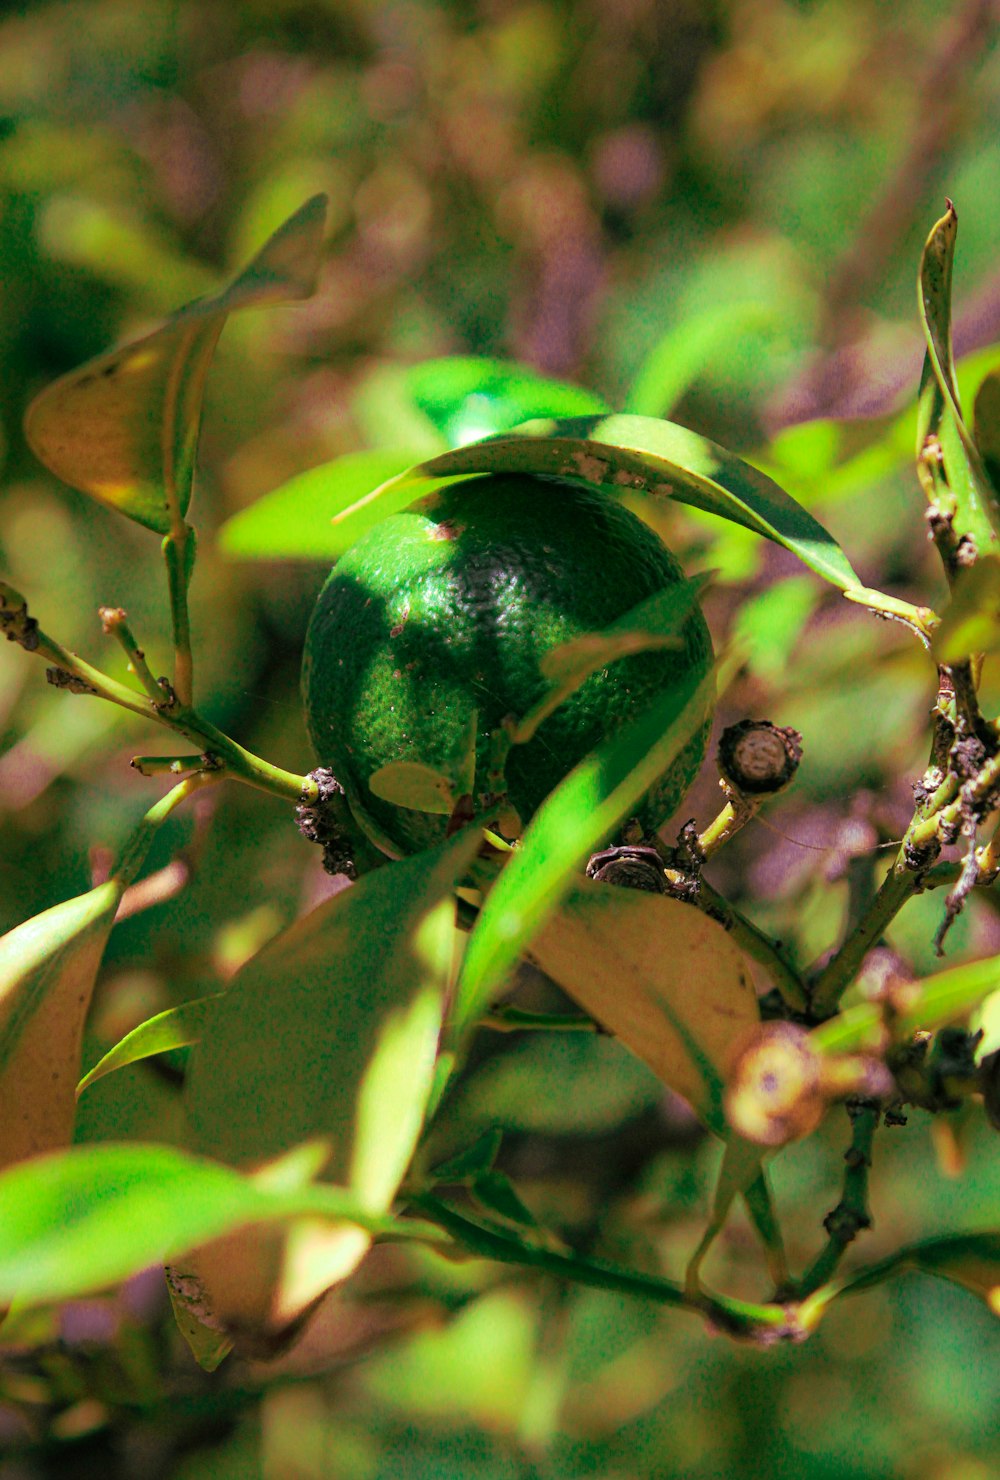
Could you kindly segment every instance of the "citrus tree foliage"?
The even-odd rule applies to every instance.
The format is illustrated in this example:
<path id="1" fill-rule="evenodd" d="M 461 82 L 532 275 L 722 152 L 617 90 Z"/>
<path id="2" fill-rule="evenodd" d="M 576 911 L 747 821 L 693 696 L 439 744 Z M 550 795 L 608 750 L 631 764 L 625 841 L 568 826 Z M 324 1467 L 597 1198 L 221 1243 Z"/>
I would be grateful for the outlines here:
<path id="1" fill-rule="evenodd" d="M 160 8 L 32 7 L 0 28 L 11 71 L 0 70 L 5 465 L 0 501 L 4 830 L 0 1006 L 0 1410 L 23 1457 L 119 1430 L 139 1407 L 165 1456 L 200 1442 L 200 1422 L 171 1406 L 195 1385 L 239 1472 L 314 1462 L 315 1473 L 613 1473 L 753 1473 L 763 1463 L 823 1474 L 880 1435 L 858 1474 L 901 1465 L 913 1408 L 937 1417 L 941 1451 L 988 1470 L 1000 1265 L 995 1140 L 1000 1103 L 995 840 L 1000 773 L 996 686 L 1000 326 L 971 331 L 962 306 L 994 258 L 987 171 L 955 110 L 934 107 L 978 67 L 979 19 L 922 17 L 906 65 L 857 112 L 857 69 L 892 52 L 876 9 L 731 5 L 717 28 L 701 14 L 596 19 L 594 35 L 547 3 L 469 19 L 416 6 L 407 29 L 332 5 L 293 16 L 252 4 L 166 26 Z M 471 501 L 512 473 L 554 502 L 568 483 L 627 506 L 678 553 L 689 579 L 545 654 L 533 700 L 476 749 L 475 724 L 446 771 L 410 755 L 368 778 L 374 799 L 428 819 L 438 842 L 400 860 L 358 796 L 313 766 L 296 688 L 307 617 L 332 562 L 367 532 L 456 481 Z M 611 729 L 524 819 L 508 805 L 503 768 L 585 684 L 642 654 L 670 654 L 699 605 L 715 639 L 716 664 Z M 695 753 L 714 708 L 710 754 L 679 812 L 654 837 L 633 822 L 654 780 Z M 896 139 L 903 93 L 928 123 L 882 205 L 871 138 Z M 366 1353 L 346 1405 L 314 1375 Z M 726 199 L 735 160 L 750 205 Z M 860 303 L 886 333 L 861 334 Z"/>

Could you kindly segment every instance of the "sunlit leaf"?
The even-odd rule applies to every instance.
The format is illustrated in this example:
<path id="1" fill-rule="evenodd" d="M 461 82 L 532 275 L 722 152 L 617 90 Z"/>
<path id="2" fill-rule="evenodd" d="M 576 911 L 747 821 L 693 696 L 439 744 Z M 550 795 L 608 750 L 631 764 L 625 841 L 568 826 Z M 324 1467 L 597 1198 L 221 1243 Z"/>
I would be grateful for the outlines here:
<path id="1" fill-rule="evenodd" d="M 451 357 L 423 362 L 406 371 L 406 384 L 416 406 L 426 415 L 452 448 L 512 429 L 524 422 L 538 417 L 568 417 L 605 414 L 609 409 L 602 399 L 588 390 L 539 375 L 529 367 L 501 360 L 471 357 Z"/>
<path id="2" fill-rule="evenodd" d="M 18 1300 L 21 1304 L 69 1299 L 114 1285 L 142 1269 L 183 1254 L 187 1249 L 248 1223 L 289 1221 L 312 1209 L 316 1217 L 343 1220 L 356 1215 L 369 1229 L 378 1230 L 383 1224 L 368 1217 L 358 1197 L 337 1188 L 306 1186 L 271 1187 L 221 1164 L 157 1144 L 105 1144 L 79 1147 L 38 1157 L 0 1173 L 0 1300 Z"/>
<path id="3" fill-rule="evenodd" d="M 951 340 L 951 293 L 957 216 L 950 201 L 945 215 L 934 225 L 925 245 L 920 268 L 918 299 L 927 347 L 921 384 L 917 436 L 918 465 L 926 488 L 952 520 L 955 536 L 971 538 L 979 555 L 1000 548 L 1000 507 L 975 444 L 966 427 L 958 399 Z M 929 441 L 938 445 L 941 461 L 924 455 Z"/>
<path id="4" fill-rule="evenodd" d="M 619 493 L 674 499 L 733 521 L 790 549 L 809 567 L 841 588 L 861 585 L 837 542 L 775 482 L 742 460 L 695 433 L 672 423 L 627 414 L 533 422 L 510 433 L 430 458 L 371 493 L 337 518 L 345 548 L 376 518 L 382 518 L 440 487 L 443 479 L 511 471 L 566 479 Z M 558 497 L 558 483 L 546 488 L 547 496 Z"/>
<path id="5" fill-rule="evenodd" d="M 573 881 L 574 871 L 623 818 L 629 815 L 641 797 L 702 728 L 711 705 L 715 681 L 714 672 L 699 682 L 693 679 L 669 693 L 579 763 L 542 804 L 527 827 L 523 839 L 488 896 L 469 941 L 456 994 L 454 1016 L 457 1029 L 465 1030 L 482 1015 L 520 956 Z"/>
<path id="6" fill-rule="evenodd" d="M 740 302 L 712 306 L 693 318 L 685 320 L 662 337 L 644 359 L 628 392 L 624 410 L 639 415 L 653 417 L 667 416 L 690 388 L 713 363 L 731 356 L 732 343 L 751 332 L 776 326 L 780 321 L 775 307 L 755 302 Z M 552 410 L 549 414 L 582 414 Z"/>
<path id="7" fill-rule="evenodd" d="M 303 473 L 265 495 L 227 521 L 218 534 L 223 553 L 235 558 L 332 560 L 342 552 L 342 541 L 330 522 L 344 507 L 349 507 L 375 487 L 410 466 L 417 455 L 412 450 L 377 450 L 347 454 Z"/>
<path id="8" fill-rule="evenodd" d="M 207 1017 L 218 1001 L 221 993 L 192 1000 L 167 1010 L 140 1024 L 123 1038 L 98 1061 L 81 1080 L 77 1088 L 77 1095 L 108 1074 L 132 1064 L 164 1052 L 189 1046 L 199 1041 Z"/>
<path id="9" fill-rule="evenodd" d="M 76 1085 L 80 1075 L 83 1028 L 101 960 L 122 894 L 137 877 L 158 828 L 186 793 L 183 783 L 151 807 L 126 845 L 110 879 L 82 895 L 55 906 L 14 929 L 0 940 L 0 1167 L 70 1143 L 76 1114 Z"/>
<path id="10" fill-rule="evenodd" d="M 651 1068 L 662 1081 L 686 1099 L 706 1125 L 722 1137 L 729 1134 L 723 1108 L 724 1088 L 742 1040 L 760 1019 L 756 996 L 744 960 L 722 926 L 695 908 L 665 896 L 582 881 L 576 884 L 531 943 L 531 956 L 566 993 Z"/>
<path id="11" fill-rule="evenodd" d="M 1000 648 L 1000 554 L 989 553 L 980 556 L 974 565 L 961 571 L 954 583 L 951 600 L 932 639 L 932 651 L 938 663 L 950 663 L 967 659 L 974 654 L 992 652 Z"/>
<path id="12" fill-rule="evenodd" d="M 481 844 L 480 834 L 470 829 L 441 848 L 367 875 L 271 940 L 233 979 L 192 1053 L 185 1094 L 193 1146 L 240 1167 L 254 1167 L 318 1136 L 327 1148 L 322 1178 L 348 1188 L 367 1212 L 383 1213 L 391 1203 L 417 1142 L 432 1085 L 446 991 L 450 985 L 454 952 L 454 887 Z M 196 1252 L 182 1272 L 201 1282 L 210 1308 L 244 1351 L 265 1350 L 329 1287 L 350 1273 L 369 1246 L 358 1229 L 302 1220 L 275 1234 L 247 1230 Z"/>
<path id="13" fill-rule="evenodd" d="M 36 456 L 58 477 L 163 535 L 184 519 L 191 497 L 205 380 L 218 339 L 229 313 L 241 308 L 306 297 L 314 290 L 327 200 L 316 195 L 294 214 L 270 239 L 247 268 L 220 294 L 191 302 L 145 338 L 97 357 L 44 390 L 27 409 L 25 433 Z"/>

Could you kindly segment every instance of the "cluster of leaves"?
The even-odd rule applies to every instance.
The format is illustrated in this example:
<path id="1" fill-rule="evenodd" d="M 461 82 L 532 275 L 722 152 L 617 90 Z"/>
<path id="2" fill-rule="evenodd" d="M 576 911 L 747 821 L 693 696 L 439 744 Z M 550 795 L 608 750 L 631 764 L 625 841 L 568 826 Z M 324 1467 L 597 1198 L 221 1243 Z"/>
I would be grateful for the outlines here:
<path id="1" fill-rule="evenodd" d="M 991 1062 L 928 1048 L 926 1034 L 978 1008 L 994 987 L 991 963 L 954 970 L 835 1016 L 840 998 L 893 914 L 918 889 L 959 825 L 970 834 L 969 854 L 948 903 L 953 917 L 974 884 L 997 873 L 976 846 L 976 827 L 995 809 L 998 744 L 975 703 L 974 653 L 961 642 L 969 621 L 990 622 L 981 580 L 997 536 L 996 495 L 960 411 L 950 360 L 951 209 L 929 238 L 920 276 L 928 349 L 918 451 L 938 543 L 963 604 L 945 618 L 863 587 L 836 542 L 766 474 L 679 426 L 634 415 L 553 416 L 587 401 L 585 394 L 488 362 L 424 367 L 410 398 L 434 436 L 458 441 L 473 407 L 496 416 L 491 436 L 413 461 L 413 450 L 367 453 L 308 473 L 236 521 L 237 543 L 260 551 L 275 523 L 313 530 L 319 506 L 331 521 L 334 556 L 372 522 L 448 480 L 502 470 L 558 476 L 648 499 L 678 498 L 776 540 L 856 602 L 901 621 L 940 651 L 942 679 L 932 763 L 897 860 L 853 931 L 815 977 L 802 975 L 773 944 L 701 885 L 700 866 L 755 809 L 730 777 L 725 820 L 687 842 L 693 872 L 673 853 L 663 877 L 693 903 L 585 883 L 577 872 L 702 724 L 708 683 L 694 684 L 681 713 L 655 705 L 579 764 L 543 804 L 514 851 L 473 822 L 440 848 L 366 875 L 267 943 L 220 996 L 195 1001 L 142 1023 L 85 1076 L 80 1088 L 148 1055 L 197 1044 L 184 1087 L 187 1153 L 142 1145 L 69 1150 L 83 1020 L 114 917 L 160 822 L 191 793 L 231 776 L 316 809 L 318 781 L 281 771 L 230 741 L 197 713 L 187 599 L 196 543 L 187 516 L 206 370 L 229 310 L 307 291 L 315 272 L 323 203 L 316 198 L 294 215 L 226 292 L 181 311 L 160 330 L 73 373 L 44 393 L 29 411 L 28 433 L 39 456 L 64 477 L 163 535 L 175 650 L 173 680 L 153 678 L 121 612 L 105 617 L 147 694 L 121 687 L 41 633 L 19 593 L 4 587 L 2 617 L 10 638 L 55 660 L 55 682 L 139 710 L 200 744 L 193 756 L 140 759 L 139 769 L 191 773 L 151 810 L 109 881 L 15 930 L 5 941 L 3 1056 L 5 1221 L 0 1296 L 19 1305 L 86 1294 L 165 1257 L 176 1317 L 200 1362 L 213 1368 L 235 1343 L 247 1355 L 277 1351 L 378 1238 L 439 1243 L 703 1312 L 718 1328 L 763 1341 L 806 1335 L 834 1297 L 914 1266 L 967 1285 L 995 1304 L 997 1234 L 965 1235 L 913 1246 L 843 1281 L 835 1273 L 845 1248 L 868 1222 L 866 1171 L 881 1104 L 912 1101 L 940 1111 L 991 1083 Z M 427 1115 L 439 1108 L 470 1039 L 525 952 L 588 1013 L 575 1024 L 508 1015 L 505 1027 L 605 1027 L 649 1065 L 727 1145 L 710 1220 L 680 1285 L 556 1248 L 495 1164 L 496 1141 L 478 1142 L 434 1169 L 426 1150 L 406 1179 Z M 831 1101 L 852 1095 L 854 1138 L 842 1203 L 827 1222 L 829 1243 L 802 1278 L 790 1276 L 763 1163 L 765 1150 L 814 1130 Z M 765 1246 L 776 1287 L 773 1300 L 755 1305 L 711 1292 L 700 1282 L 701 1261 L 740 1194 Z M 553 702 L 622 650 L 619 628 L 556 661 Z M 758 998 L 723 924 L 773 975 L 779 1024 L 759 1029 Z M 678 612 L 647 610 L 627 627 L 630 647 L 664 640 Z M 486 1216 L 461 1210 L 435 1189 L 464 1184 Z M 466 945 L 456 915 L 456 893 L 478 912 Z M 990 376 L 976 399 L 989 429 Z"/>
<path id="2" fill-rule="evenodd" d="M 38 384 L 212 283 L 311 190 L 332 189 L 334 243 L 319 299 L 286 330 L 281 315 L 249 315 L 235 323 L 212 381 L 198 520 L 204 527 L 301 467 L 359 443 L 394 453 L 359 477 L 353 498 L 411 463 L 506 423 L 481 419 L 515 376 L 468 365 L 465 428 L 427 437 L 425 382 L 456 367 L 385 369 L 386 362 L 463 350 L 524 355 L 556 372 L 583 373 L 630 414 L 680 417 L 739 447 L 847 540 L 856 566 L 939 604 L 912 505 L 913 411 L 865 424 L 819 420 L 758 446 L 765 396 L 795 368 L 788 354 L 822 340 L 826 282 L 830 323 L 857 328 L 836 285 L 873 309 L 879 379 L 902 385 L 909 341 L 885 316 L 912 318 L 907 220 L 922 220 L 943 169 L 960 200 L 988 200 L 998 165 L 976 132 L 993 126 L 991 73 L 962 82 L 963 109 L 951 107 L 949 48 L 934 33 L 940 6 L 923 7 L 906 25 L 866 4 L 727 3 L 715 16 L 675 7 L 669 27 L 645 5 L 582 25 L 557 2 L 496 8 L 476 18 L 417 5 L 404 40 L 381 11 L 321 5 L 165 9 L 153 4 L 24 7 L 3 23 L 3 355 L 8 404 L 3 554 L 38 614 L 55 610 L 68 646 L 89 642 L 95 600 L 124 591 L 137 631 L 156 632 L 155 541 L 54 488 L 26 459 L 15 421 Z M 837 1473 L 908 1465 L 930 1444 L 982 1447 L 975 1386 L 950 1382 L 989 1340 L 986 1313 L 925 1280 L 890 1288 L 831 1309 L 819 1341 L 755 1365 L 648 1302 L 582 1289 L 562 1307 L 512 1266 L 446 1264 L 409 1243 L 368 1257 L 354 1277 L 397 1333 L 450 1310 L 447 1329 L 422 1331 L 368 1365 L 349 1402 L 328 1393 L 329 1425 L 303 1385 L 275 1389 L 264 1408 L 265 1444 L 335 1442 L 340 1467 L 362 1475 L 389 1468 L 448 1473 L 510 1473 L 501 1433 L 538 1445 L 554 1427 L 576 1437 L 569 1472 L 612 1470 L 626 1444 L 635 1473 L 735 1471 L 741 1451 L 810 1468 L 826 1412 L 839 1411 Z M 646 505 L 687 559 L 723 569 L 707 599 L 721 631 L 738 581 L 749 666 L 730 687 L 725 717 L 779 712 L 804 732 L 808 762 L 770 818 L 820 854 L 749 827 L 713 859 L 712 879 L 799 963 L 821 955 L 880 876 L 878 844 L 900 837 L 910 814 L 907 778 L 921 770 L 930 665 L 904 628 L 838 618 L 838 594 L 739 528 Z M 537 1219 L 642 1270 L 677 1270 L 698 1240 L 715 1149 L 664 1103 L 657 1079 L 606 1038 L 577 1032 L 475 1035 L 467 1071 L 448 1100 L 442 1163 L 492 1124 L 506 1128 L 499 1160 Z M 220 990 L 235 966 L 319 892 L 281 806 L 231 787 L 211 830 L 165 821 L 151 850 L 161 905 L 140 915 L 134 890 L 109 940 L 83 1059 L 88 1068 L 136 1022 Z M 11 812 L 0 867 L 6 925 L 82 888 L 87 840 L 122 837 L 136 803 L 121 768 L 158 725 L 121 708 L 44 690 L 11 652 L 0 685 L 12 750 L 0 776 Z M 216 723 L 269 755 L 306 755 L 294 703 L 295 647 L 323 567 L 258 564 L 246 578 L 219 563 L 207 538 L 198 563 L 199 698 Z M 991 1219 L 993 1184 L 980 1117 L 969 1102 L 945 1115 L 913 1111 L 907 1134 L 878 1138 L 877 1250 Z M 108 1406 L 155 1403 L 125 1299 L 9 1319 L 4 1337 L 16 1349 L 37 1343 L 43 1377 L 4 1365 L 3 1398 L 47 1389 L 62 1406 L 95 1389 Z M 183 1048 L 93 1082 L 78 1102 L 76 1140 L 182 1141 L 176 1106 Z M 837 1116 L 772 1167 L 791 1262 L 808 1263 L 844 1134 Z M 941 895 L 923 893 L 886 928 L 895 967 L 930 976 Z M 926 65 L 941 106 L 920 108 L 909 204 L 895 194 L 889 234 L 876 218 L 881 170 L 905 148 L 916 78 Z M 295 523 L 287 512 L 253 550 L 233 521 L 223 538 L 261 555 L 319 558 L 336 537 L 324 516 Z M 113 1357 L 129 1374 L 117 1387 L 90 1348 L 75 1364 L 46 1344 L 102 1314 L 123 1321 Z M 947 939 L 957 960 L 996 950 L 991 894 L 976 889 Z M 963 222 L 963 281 L 975 285 L 993 269 L 994 223 L 971 210 Z M 494 1135 L 455 1177 L 499 1217 Z M 520 414 L 606 415 L 603 399 L 547 386 Z M 740 1218 L 714 1255 L 717 1282 L 744 1288 Z M 989 593 L 967 589 L 976 626 L 949 656 L 990 647 Z M 811 410 L 855 405 L 865 377 L 853 361 Z M 945 1182 L 930 1165 L 929 1124 L 944 1162 L 964 1139 L 971 1159 L 962 1183 Z M 995 352 L 958 363 L 960 402 L 970 408 Z M 648 185 L 628 200 L 612 189 L 623 150 Z M 267 404 L 276 338 L 292 391 Z M 200 1006 L 186 1025 L 162 1024 L 161 1048 L 201 1033 Z M 836 272 L 852 226 L 871 208 L 848 274 Z M 537 1009 L 566 1009 L 535 980 L 521 988 Z M 235 1469 L 252 1472 L 259 1437 L 247 1428 Z M 189 876 L 200 855 L 198 883 L 171 903 L 165 883 Z M 868 1028 L 852 1044 L 875 1043 L 879 1013 L 866 1007 Z M 711 776 L 690 809 L 711 816 Z M 588 282 L 606 272 L 596 320 Z M 987 662 L 983 709 L 998 708 Z M 191 1239 L 231 1225 L 190 1225 Z"/>

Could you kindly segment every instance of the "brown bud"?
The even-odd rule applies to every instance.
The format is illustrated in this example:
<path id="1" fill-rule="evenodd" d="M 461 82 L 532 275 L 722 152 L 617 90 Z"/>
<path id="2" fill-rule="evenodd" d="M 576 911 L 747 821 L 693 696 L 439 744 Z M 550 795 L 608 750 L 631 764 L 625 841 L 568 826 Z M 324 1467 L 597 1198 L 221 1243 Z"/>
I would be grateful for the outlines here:
<path id="1" fill-rule="evenodd" d="M 826 1100 L 822 1084 L 822 1061 L 802 1028 L 787 1022 L 763 1024 L 754 1034 L 737 1061 L 726 1099 L 726 1112 L 730 1123 L 738 1134 L 761 1145 L 778 1146 L 810 1134 L 819 1124 L 825 1112 Z"/>
<path id="2" fill-rule="evenodd" d="M 778 792 L 788 785 L 794 776 L 802 756 L 801 735 L 793 729 L 775 725 L 768 721 L 745 720 L 724 729 L 720 739 L 716 761 L 725 781 L 738 792 L 748 795 L 763 795 Z"/>

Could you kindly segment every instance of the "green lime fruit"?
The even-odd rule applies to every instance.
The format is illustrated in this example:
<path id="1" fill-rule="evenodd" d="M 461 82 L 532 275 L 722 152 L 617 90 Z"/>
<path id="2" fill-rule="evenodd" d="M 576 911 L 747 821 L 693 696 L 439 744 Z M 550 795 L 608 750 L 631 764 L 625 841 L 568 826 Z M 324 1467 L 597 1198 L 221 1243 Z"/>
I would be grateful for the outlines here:
<path id="1" fill-rule="evenodd" d="M 561 481 L 517 474 L 453 483 L 407 511 L 392 515 L 370 529 L 338 560 L 319 597 L 306 637 L 303 682 L 306 720 L 317 757 L 338 779 L 361 826 L 385 852 L 409 855 L 444 838 L 448 807 L 425 812 L 375 794 L 369 783 L 375 773 L 395 762 L 415 762 L 451 778 L 470 778 L 475 751 L 474 801 L 480 804 L 496 752 L 493 739 L 507 717 L 524 717 L 552 686 L 539 669 L 542 657 L 557 645 L 612 625 L 642 601 L 684 580 L 680 565 L 655 532 L 611 497 Z M 701 612 L 695 605 L 680 628 L 681 648 L 650 650 L 625 657 L 592 674 L 541 724 L 529 742 L 512 747 L 504 765 L 509 803 L 524 825 L 547 795 L 588 752 L 670 690 L 677 689 L 679 711 L 692 676 L 702 677 L 712 664 L 711 640 Z M 707 742 L 708 720 L 645 796 L 637 815 L 650 831 L 673 813 L 697 771 Z"/>

